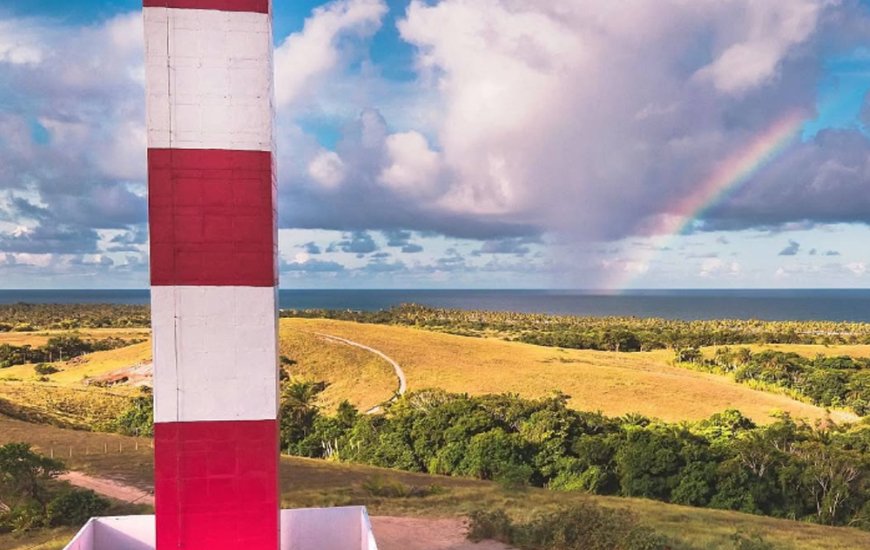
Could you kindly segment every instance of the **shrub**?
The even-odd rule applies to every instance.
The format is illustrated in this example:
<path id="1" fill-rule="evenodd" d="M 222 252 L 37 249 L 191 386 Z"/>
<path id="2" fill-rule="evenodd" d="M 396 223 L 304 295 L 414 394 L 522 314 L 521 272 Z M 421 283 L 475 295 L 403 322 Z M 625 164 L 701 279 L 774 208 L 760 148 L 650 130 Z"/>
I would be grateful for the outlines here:
<path id="1" fill-rule="evenodd" d="M 7 532 L 21 533 L 45 526 L 46 520 L 45 515 L 42 507 L 36 501 L 31 501 L 12 508 L 8 511 L 0 515 L 0 533 Z"/>
<path id="2" fill-rule="evenodd" d="M 149 437 L 153 435 L 153 400 L 152 389 L 143 386 L 140 391 L 140 395 L 133 399 L 128 407 L 114 422 L 113 431 L 130 436 Z"/>
<path id="3" fill-rule="evenodd" d="M 513 545 L 523 550 L 610 550 L 614 549 L 635 550 L 665 550 L 673 547 L 673 543 L 652 529 L 638 523 L 635 517 L 626 511 L 606 509 L 590 503 L 580 503 L 552 512 L 538 514 L 528 523 L 514 524 L 503 510 L 477 511 L 470 514 L 468 537 L 475 542 L 489 538 Z"/>
<path id="4" fill-rule="evenodd" d="M 34 370 L 36 374 L 43 375 L 48 375 L 53 374 L 59 372 L 57 368 L 49 364 L 45 363 L 40 363 L 34 366 Z"/>
<path id="5" fill-rule="evenodd" d="M 505 542 L 512 542 L 512 523 L 510 519 L 503 510 L 497 509 L 492 511 L 486 510 L 476 510 L 471 512 L 468 517 L 468 528 L 467 537 L 474 542 L 479 542 L 486 539 L 490 539 Z"/>
<path id="6" fill-rule="evenodd" d="M 379 476 L 374 476 L 363 482 L 362 487 L 370 496 L 389 498 L 419 498 L 444 492 L 444 488 L 438 485 L 421 486 L 409 485 L 403 483 L 397 480 L 387 480 Z"/>
<path id="7" fill-rule="evenodd" d="M 773 544 L 767 542 L 757 533 L 744 533 L 738 530 L 730 538 L 733 543 L 734 550 L 772 550 L 775 548 Z"/>
<path id="8" fill-rule="evenodd" d="M 109 508 L 109 502 L 92 491 L 75 489 L 58 495 L 48 504 L 46 516 L 47 523 L 52 526 L 79 526 L 86 522 L 89 518 L 103 514 Z"/>
<path id="9" fill-rule="evenodd" d="M 594 465 L 579 473 L 575 473 L 570 471 L 562 471 L 554 478 L 549 482 L 548 486 L 551 490 L 566 491 L 580 491 L 594 494 L 599 493 L 606 484 L 608 480 L 608 475 L 601 466 Z"/>

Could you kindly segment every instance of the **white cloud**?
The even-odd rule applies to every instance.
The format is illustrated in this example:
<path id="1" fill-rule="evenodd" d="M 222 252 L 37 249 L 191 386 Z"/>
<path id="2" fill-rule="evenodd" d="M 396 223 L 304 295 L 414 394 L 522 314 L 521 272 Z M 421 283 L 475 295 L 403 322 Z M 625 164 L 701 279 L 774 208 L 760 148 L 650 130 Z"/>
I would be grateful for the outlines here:
<path id="1" fill-rule="evenodd" d="M 308 166 L 308 175 L 315 181 L 325 187 L 330 189 L 338 187 L 346 177 L 346 169 L 344 163 L 338 154 L 332 151 L 322 150 L 311 160 Z"/>
<path id="2" fill-rule="evenodd" d="M 741 264 L 735 261 L 727 262 L 719 258 L 706 258 L 701 263 L 698 275 L 705 278 L 715 277 L 724 275 L 733 276 L 739 275 L 741 271 Z"/>
<path id="3" fill-rule="evenodd" d="M 451 184 L 434 204 L 453 215 L 482 216 L 531 224 L 583 240 L 613 239 L 646 232 L 658 217 L 676 214 L 676 204 L 708 177 L 722 159 L 738 151 L 787 112 L 814 109 L 818 75 L 822 69 L 825 48 L 836 42 L 814 39 L 819 33 L 844 34 L 840 21 L 848 21 L 853 5 L 827 18 L 841 6 L 826 0 L 796 0 L 792 2 L 648 0 L 628 0 L 618 3 L 539 0 L 413 1 L 398 25 L 402 38 L 416 46 L 421 86 L 440 95 L 444 115 L 431 131 Z"/>
<path id="4" fill-rule="evenodd" d="M 729 42 L 710 64 L 698 70 L 696 74 L 699 78 L 711 80 L 718 91 L 730 94 L 739 94 L 767 83 L 776 76 L 780 63 L 793 47 L 807 40 L 814 31 L 819 17 L 826 0 L 790 0 L 786 2 L 752 2 L 746 5 L 745 17 L 729 20 L 735 26 L 730 29 L 730 36 L 721 37 Z M 705 7 L 713 11 L 719 11 L 709 2 Z M 722 13 L 727 19 L 729 13 Z"/>
<path id="5" fill-rule="evenodd" d="M 857 276 L 861 276 L 867 273 L 867 264 L 864 262 L 852 262 L 845 265 L 844 267 Z"/>
<path id="6" fill-rule="evenodd" d="M 437 184 L 438 173 L 440 168 L 440 161 L 438 153 L 431 150 L 425 137 L 418 132 L 412 131 L 389 135 L 385 142 L 389 164 L 380 174 L 379 181 L 399 192 L 418 195 L 425 195 L 432 191 Z"/>
<path id="7" fill-rule="evenodd" d="M 291 34 L 276 50 L 274 56 L 276 79 L 275 87 L 276 101 L 279 107 L 286 106 L 306 93 L 311 81 L 333 69 L 339 62 L 341 57 L 340 38 L 349 35 L 364 37 L 373 34 L 380 26 L 381 18 L 387 13 L 387 5 L 381 0 L 337 0 L 314 10 L 311 17 L 307 19 L 302 32 Z"/>
<path id="8" fill-rule="evenodd" d="M 43 58 L 43 52 L 32 30 L 33 22 L 24 20 L 0 20 L 0 63 L 7 63 L 15 65 L 31 65 L 40 63 Z"/>

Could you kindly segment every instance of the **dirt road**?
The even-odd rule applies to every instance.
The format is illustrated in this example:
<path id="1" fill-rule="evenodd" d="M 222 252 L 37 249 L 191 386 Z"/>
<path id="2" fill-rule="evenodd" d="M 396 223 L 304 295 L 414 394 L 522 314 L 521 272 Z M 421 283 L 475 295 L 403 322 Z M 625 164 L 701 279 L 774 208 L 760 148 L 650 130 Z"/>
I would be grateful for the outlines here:
<path id="1" fill-rule="evenodd" d="M 153 494 L 125 484 L 108 479 L 90 476 L 80 472 L 71 471 L 60 476 L 59 479 L 66 481 L 73 485 L 91 490 L 102 495 L 118 500 L 130 503 L 154 505 L 154 498 Z"/>
<path id="2" fill-rule="evenodd" d="M 385 360 L 392 366 L 397 377 L 399 384 L 396 395 L 400 396 L 405 394 L 407 390 L 407 380 L 404 372 L 400 365 L 395 360 L 378 350 L 360 343 L 340 337 L 322 333 L 313 333 L 318 336 L 333 341 L 356 347 L 368 351 L 377 355 Z M 372 414 L 380 412 L 381 408 L 379 405 L 368 410 L 366 414 Z M 394 396 L 391 401 L 396 398 Z"/>

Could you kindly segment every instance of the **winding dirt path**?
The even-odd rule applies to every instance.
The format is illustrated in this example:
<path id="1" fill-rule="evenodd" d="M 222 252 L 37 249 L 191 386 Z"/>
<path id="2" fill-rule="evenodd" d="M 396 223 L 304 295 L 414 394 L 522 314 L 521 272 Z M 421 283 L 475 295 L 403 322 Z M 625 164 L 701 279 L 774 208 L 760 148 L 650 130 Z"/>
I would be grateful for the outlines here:
<path id="1" fill-rule="evenodd" d="M 99 494 L 118 500 L 130 503 L 154 505 L 154 497 L 152 493 L 144 491 L 135 487 L 118 482 L 109 479 L 90 476 L 81 472 L 71 471 L 57 477 L 60 479 L 78 487 L 89 489 Z"/>
<path id="2" fill-rule="evenodd" d="M 405 394 L 407 390 L 407 381 L 406 376 L 402 368 L 396 361 L 377 349 L 348 339 L 328 334 L 316 332 L 314 334 L 325 339 L 356 347 L 377 355 L 389 363 L 393 368 L 399 383 L 398 389 L 396 395 L 392 397 L 389 401 L 394 401 L 397 397 Z M 381 410 L 381 406 L 376 406 L 365 412 L 368 414 L 374 414 Z"/>

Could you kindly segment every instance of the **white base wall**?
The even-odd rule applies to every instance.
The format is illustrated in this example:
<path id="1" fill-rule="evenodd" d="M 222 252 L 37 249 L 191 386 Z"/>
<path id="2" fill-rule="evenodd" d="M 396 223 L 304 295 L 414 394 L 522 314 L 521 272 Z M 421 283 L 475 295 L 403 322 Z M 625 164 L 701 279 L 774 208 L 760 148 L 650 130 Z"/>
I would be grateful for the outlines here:
<path id="1" fill-rule="evenodd" d="M 362 507 L 348 507 L 281 510 L 281 550 L 378 550 L 366 509 Z M 90 519 L 64 550 L 155 550 L 155 522 L 153 514 L 133 516 L 99 517 Z"/>

